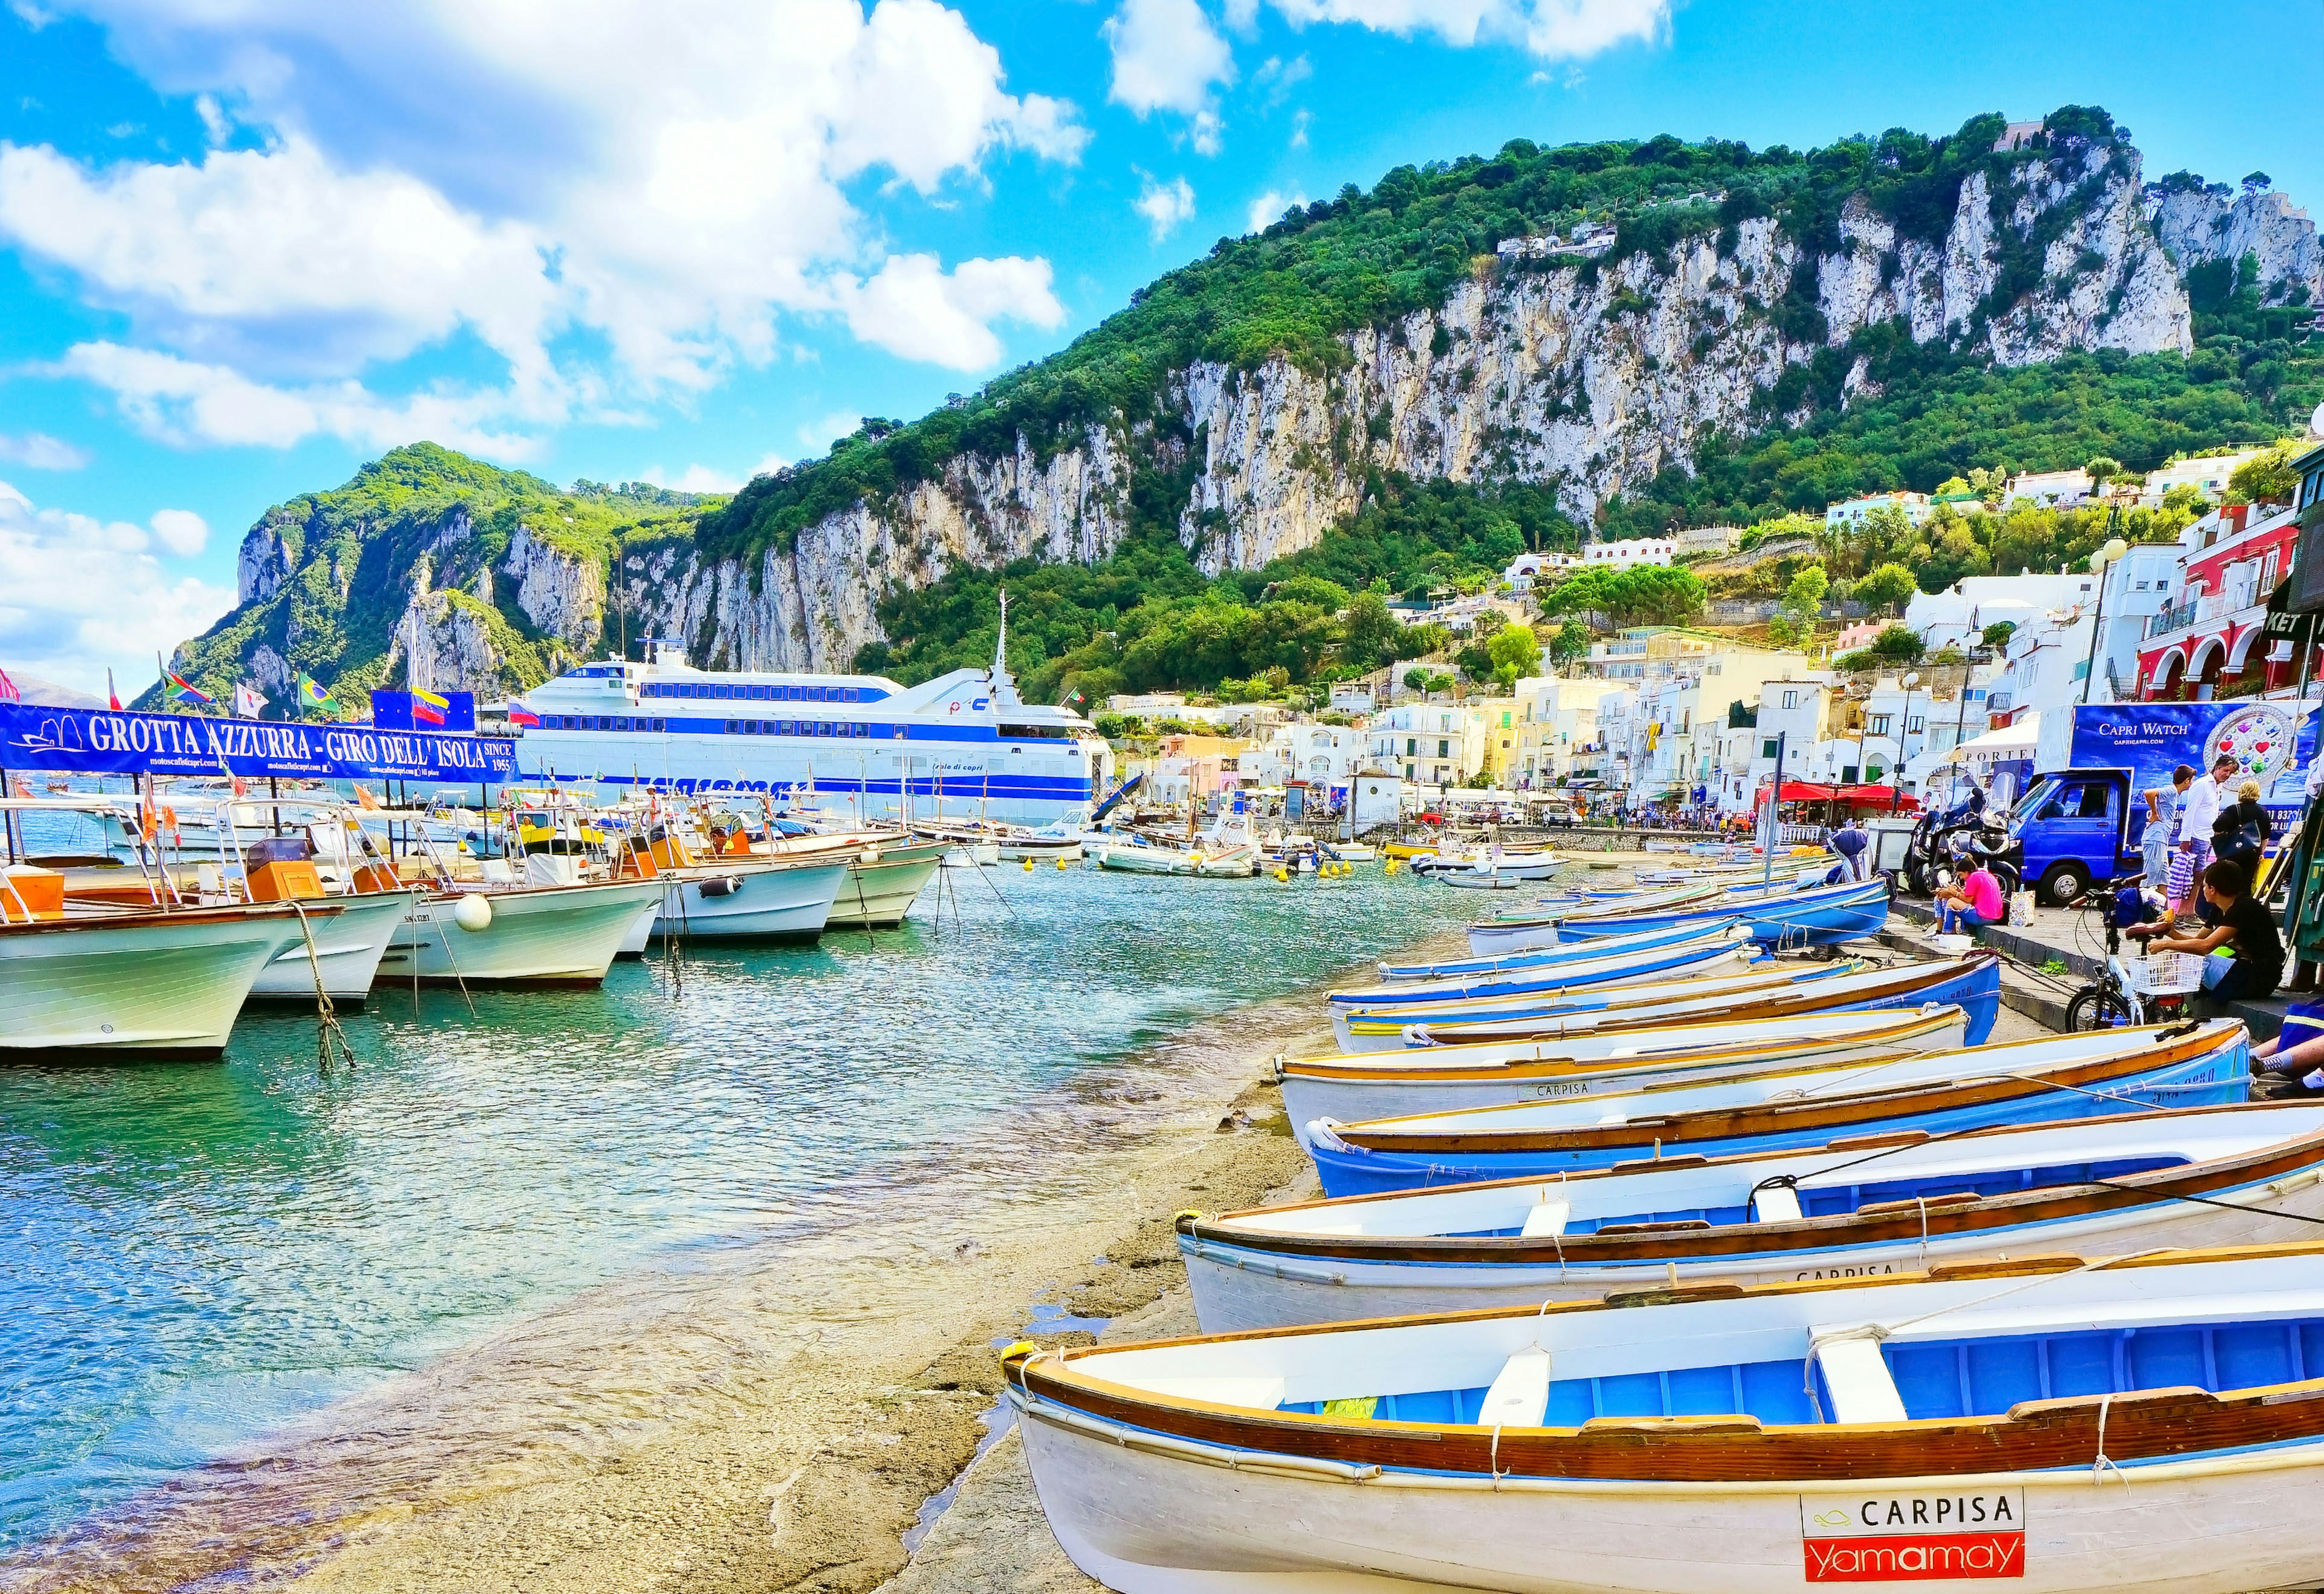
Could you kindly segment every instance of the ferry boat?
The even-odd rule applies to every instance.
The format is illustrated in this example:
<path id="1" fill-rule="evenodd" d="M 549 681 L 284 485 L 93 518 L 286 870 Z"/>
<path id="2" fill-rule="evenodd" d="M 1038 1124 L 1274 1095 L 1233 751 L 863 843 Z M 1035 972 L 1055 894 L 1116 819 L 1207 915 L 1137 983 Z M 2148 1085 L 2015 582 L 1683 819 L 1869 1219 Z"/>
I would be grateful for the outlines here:
<path id="1" fill-rule="evenodd" d="M 526 780 L 705 792 L 757 792 L 808 802 L 862 820 L 918 821 L 982 819 L 1036 826 L 1084 822 L 1111 775 L 1111 751 L 1086 719 L 1066 709 L 1023 703 L 1005 666 L 1006 607 L 991 669 L 958 671 L 914 687 L 879 676 L 702 671 L 687 664 L 682 642 L 650 638 L 644 663 L 606 661 L 582 665 L 511 702 L 519 770 Z"/>

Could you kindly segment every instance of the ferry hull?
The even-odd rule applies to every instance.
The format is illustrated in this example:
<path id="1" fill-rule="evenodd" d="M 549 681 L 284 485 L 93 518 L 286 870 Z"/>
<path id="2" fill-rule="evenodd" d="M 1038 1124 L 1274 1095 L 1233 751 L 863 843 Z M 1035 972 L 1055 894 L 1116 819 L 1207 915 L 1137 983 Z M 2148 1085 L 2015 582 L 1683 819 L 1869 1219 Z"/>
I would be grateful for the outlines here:
<path id="1" fill-rule="evenodd" d="M 11 926 L 0 931 L 0 1058 L 19 1059 L 50 1055 L 131 1059 L 213 1058 L 221 1052 L 252 986 L 269 963 L 303 938 L 289 913 L 231 912 L 155 915 L 123 922 L 77 921 Z"/>
<path id="2" fill-rule="evenodd" d="M 1848 1483 L 1784 1480 L 1677 1483 L 1468 1476 L 1363 1468 L 1242 1450 L 1129 1428 L 1025 1393 L 1010 1385 L 1037 1491 L 1060 1544 L 1081 1571 L 1122 1594 L 1431 1594 L 1449 1587 L 1538 1594 L 1803 1594 L 1810 1588 L 1801 1497 L 1847 1492 Z M 2100 1471 L 2092 1468 L 1877 1481 L 1882 1496 L 1952 1496 L 1970 1487 L 2023 1489 L 2027 1527 L 2006 1587 L 2021 1594 L 2224 1594 L 2313 1584 L 2324 1576 L 2324 1552 L 2307 1516 L 2324 1462 L 2324 1446 L 2309 1444 Z"/>
<path id="3" fill-rule="evenodd" d="M 835 897 L 850 873 L 848 860 L 835 857 L 831 862 L 808 865 L 741 864 L 731 869 L 710 868 L 699 874 L 661 880 L 666 888 L 653 931 L 657 936 L 690 941 L 747 942 L 812 941 L 822 934 Z"/>
<path id="4" fill-rule="evenodd" d="M 400 982 L 435 986 L 585 986 L 599 984 L 641 909 L 659 903 L 664 888 L 659 879 L 532 889 L 489 894 L 493 920 L 481 932 L 464 930 L 456 921 L 456 896 L 420 899 L 401 925 L 382 960 L 377 982 L 390 987 Z"/>
<path id="5" fill-rule="evenodd" d="M 251 989 L 251 1000 L 284 1003 L 314 1002 L 318 968 L 323 989 L 337 1007 L 361 1006 L 365 1001 L 392 938 L 410 910 L 417 894 L 392 892 L 323 899 L 339 910 L 334 916 L 311 918 L 312 956 L 305 935 L 266 966 Z"/>

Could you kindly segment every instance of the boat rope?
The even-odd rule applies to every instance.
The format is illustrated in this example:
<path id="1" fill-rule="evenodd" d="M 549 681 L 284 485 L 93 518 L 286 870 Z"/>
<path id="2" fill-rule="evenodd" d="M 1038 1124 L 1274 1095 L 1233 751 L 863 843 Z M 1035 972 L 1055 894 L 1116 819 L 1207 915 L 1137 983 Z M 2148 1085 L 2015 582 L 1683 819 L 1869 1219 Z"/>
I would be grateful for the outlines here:
<path id="1" fill-rule="evenodd" d="M 2177 1192 L 2144 1191 L 2141 1187 L 2094 1176 L 2084 1182 L 2107 1188 L 2150 1195 L 2160 1194 L 2171 1200 L 2220 1208 L 2226 1209 L 2320 1225 L 2324 1225 L 2324 1219 L 2276 1209 L 2246 1206 L 2202 1196 Z"/>
<path id="2" fill-rule="evenodd" d="M 1916 1193 L 1914 1199 L 1919 1209 L 1920 1224 L 1920 1236 L 1919 1253 L 1921 1268 L 1924 1273 L 1929 1266 L 1928 1256 L 1929 1228 L 1927 1199 L 1925 1195 Z"/>
<path id="3" fill-rule="evenodd" d="M 1507 1475 L 1498 1467 L 1498 1448 L 1501 1432 L 1501 1424 L 1496 1423 L 1492 1429 L 1490 1448 L 1489 1453 L 1489 1471 L 1491 1477 L 1493 1492 L 1498 1493 L 1500 1480 Z"/>
<path id="4" fill-rule="evenodd" d="M 456 985 L 466 1003 L 472 1017 L 477 1015 L 473 997 L 465 983 L 465 979 L 457 967 L 456 956 L 453 952 L 450 939 L 442 919 L 437 919 L 435 922 Z M 417 962 L 415 959 L 415 999 L 417 991 Z"/>
<path id="5" fill-rule="evenodd" d="M 2153 1247 L 2118 1256 L 2102 1257 L 2084 1262 L 2080 1266 L 2061 1272 L 2042 1274 L 1974 1300 L 1934 1309 L 1893 1323 L 1869 1322 L 1840 1329 L 1820 1337 L 1811 1348 L 1811 1361 L 1816 1345 L 1860 1339 L 1885 1341 L 1901 1331 L 1932 1320 L 1975 1309 L 2052 1282 L 2098 1271 L 2120 1264 L 2171 1254 L 2176 1247 Z"/>
<path id="6" fill-rule="evenodd" d="M 2108 1391 L 2102 1395 L 2098 1412 L 2096 1452 L 2092 1469 L 2092 1479 L 2094 1487 L 2101 1483 L 2107 1472 L 2111 1471 L 2122 1481 L 2127 1494 L 2129 1487 L 2129 1477 L 2105 1453 L 2105 1432 L 2113 1391 Z"/>
<path id="7" fill-rule="evenodd" d="M 306 911 L 300 900 L 291 897 L 289 901 L 300 923 L 313 978 L 318 1006 L 318 1071 L 327 1074 L 336 1061 L 343 1061 L 351 1070 L 356 1062 L 355 1054 L 337 1019 L 335 1007 L 326 987 L 319 965 L 319 955 Z"/>

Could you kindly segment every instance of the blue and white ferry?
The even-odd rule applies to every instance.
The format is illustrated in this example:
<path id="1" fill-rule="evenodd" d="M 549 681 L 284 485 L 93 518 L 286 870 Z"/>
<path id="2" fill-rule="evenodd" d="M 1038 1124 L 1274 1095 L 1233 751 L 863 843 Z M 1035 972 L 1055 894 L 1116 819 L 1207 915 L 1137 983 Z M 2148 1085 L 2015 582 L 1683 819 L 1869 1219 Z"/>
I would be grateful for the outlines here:
<path id="1" fill-rule="evenodd" d="M 1081 825 L 1111 779 L 1111 749 L 1084 718 L 1064 708 L 1024 704 L 999 653 L 990 671 L 963 670 L 910 688 L 878 676 L 700 671 L 686 663 L 682 643 L 648 640 L 645 663 L 609 661 L 580 665 L 509 704 L 522 779 L 695 792 L 752 792 L 795 799 L 873 820 L 989 820 L 1016 825 Z"/>

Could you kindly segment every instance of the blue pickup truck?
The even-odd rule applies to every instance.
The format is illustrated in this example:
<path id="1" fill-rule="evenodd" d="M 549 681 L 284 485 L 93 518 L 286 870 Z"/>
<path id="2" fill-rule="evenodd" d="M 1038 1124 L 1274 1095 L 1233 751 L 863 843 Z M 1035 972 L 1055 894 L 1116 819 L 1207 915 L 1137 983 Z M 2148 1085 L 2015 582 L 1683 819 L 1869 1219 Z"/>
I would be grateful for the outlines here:
<path id="1" fill-rule="evenodd" d="M 2133 801 L 2133 771 L 2125 767 L 2077 767 L 2037 774 L 2022 797 L 2013 803 L 2009 829 L 2013 844 L 2005 855 L 2043 901 L 2057 906 L 2071 900 L 2091 884 L 2142 869 L 2139 847 L 2148 815 L 2144 801 Z"/>

